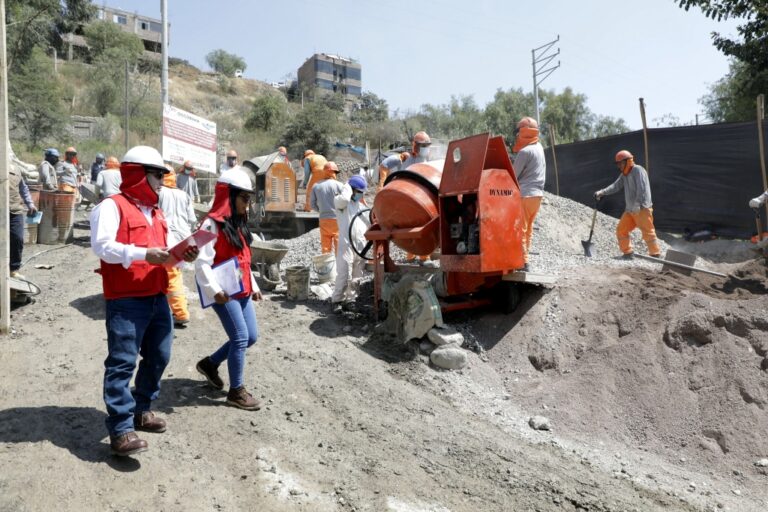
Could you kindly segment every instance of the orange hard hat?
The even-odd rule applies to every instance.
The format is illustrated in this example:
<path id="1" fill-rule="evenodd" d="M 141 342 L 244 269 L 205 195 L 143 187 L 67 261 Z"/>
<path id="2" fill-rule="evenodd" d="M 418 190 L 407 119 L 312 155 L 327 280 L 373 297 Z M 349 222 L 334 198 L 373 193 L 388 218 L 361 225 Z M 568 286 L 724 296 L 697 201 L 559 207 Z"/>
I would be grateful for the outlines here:
<path id="1" fill-rule="evenodd" d="M 323 168 L 324 171 L 332 171 L 338 173 L 339 171 L 337 164 L 333 161 L 329 161 L 327 162 L 326 162 Z"/>
<path id="2" fill-rule="evenodd" d="M 77 150 L 73 147 L 68 147 L 65 151 L 65 153 L 68 153 L 77 154 Z"/>
<path id="3" fill-rule="evenodd" d="M 114 156 L 109 156 L 106 160 L 105 164 L 105 168 L 108 169 L 119 169 L 120 165 L 119 160 Z"/>
<path id="4" fill-rule="evenodd" d="M 521 119 L 517 124 L 517 128 L 523 128 L 525 127 L 530 128 L 534 128 L 538 129 L 538 123 L 534 118 L 526 116 Z"/>
<path id="5" fill-rule="evenodd" d="M 401 162 L 403 162 L 409 158 L 410 154 L 407 152 L 402 152 L 404 153 L 400 153 L 399 157 L 400 157 Z"/>
<path id="6" fill-rule="evenodd" d="M 173 169 L 172 165 L 166 165 L 166 167 L 169 171 L 168 173 L 164 174 L 163 179 L 163 186 L 170 188 L 176 188 L 176 174 Z"/>
<path id="7" fill-rule="evenodd" d="M 627 150 L 622 150 L 618 152 L 617 152 L 615 156 L 615 162 L 620 162 L 629 159 L 633 159 L 633 155 Z"/>
<path id="8" fill-rule="evenodd" d="M 237 152 L 233 149 L 231 149 L 227 152 L 226 156 L 227 158 L 231 158 L 232 157 L 237 158 L 238 156 Z"/>
<path id="9" fill-rule="evenodd" d="M 427 145 L 431 144 L 431 140 L 427 133 L 424 131 L 419 131 L 414 135 L 413 142 L 416 144 L 423 145 Z"/>
<path id="10" fill-rule="evenodd" d="M 309 156 L 314 155 L 315 153 L 313 150 L 309 149 L 307 149 L 304 153 L 304 158 L 308 157 Z"/>

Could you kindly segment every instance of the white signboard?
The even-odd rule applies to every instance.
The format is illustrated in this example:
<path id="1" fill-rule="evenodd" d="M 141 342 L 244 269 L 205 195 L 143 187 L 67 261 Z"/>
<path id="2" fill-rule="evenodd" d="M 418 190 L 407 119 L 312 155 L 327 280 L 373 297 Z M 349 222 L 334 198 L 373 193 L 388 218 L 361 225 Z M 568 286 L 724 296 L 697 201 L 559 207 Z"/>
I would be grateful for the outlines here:
<path id="1" fill-rule="evenodd" d="M 217 138 L 216 123 L 210 121 L 190 113 L 168 105 L 163 106 L 163 126 L 162 155 L 164 160 L 180 165 L 187 160 L 191 161 L 196 170 L 215 174 L 217 167 Z"/>

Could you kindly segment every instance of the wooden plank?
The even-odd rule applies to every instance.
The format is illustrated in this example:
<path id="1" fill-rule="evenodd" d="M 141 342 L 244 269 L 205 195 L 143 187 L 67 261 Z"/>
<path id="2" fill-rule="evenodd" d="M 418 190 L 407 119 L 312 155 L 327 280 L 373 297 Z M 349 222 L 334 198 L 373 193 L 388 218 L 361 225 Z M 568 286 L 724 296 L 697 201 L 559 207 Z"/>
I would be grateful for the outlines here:
<path id="1" fill-rule="evenodd" d="M 557 281 L 557 277 L 553 275 L 533 272 L 514 272 L 503 275 L 501 280 L 508 281 L 519 282 L 540 285 L 554 285 Z"/>

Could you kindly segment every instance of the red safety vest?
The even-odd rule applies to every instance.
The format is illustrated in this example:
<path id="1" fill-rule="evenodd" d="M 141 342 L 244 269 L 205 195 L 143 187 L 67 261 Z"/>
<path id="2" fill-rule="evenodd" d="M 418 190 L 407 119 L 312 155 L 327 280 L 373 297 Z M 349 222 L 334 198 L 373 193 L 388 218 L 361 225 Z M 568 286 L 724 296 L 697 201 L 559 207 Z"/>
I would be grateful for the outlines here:
<path id="1" fill-rule="evenodd" d="M 219 235 L 214 246 L 215 254 L 213 264 L 214 266 L 235 256 L 242 272 L 243 292 L 231 297 L 237 299 L 250 296 L 252 294 L 251 277 L 251 253 L 250 248 L 241 234 L 240 238 L 244 248 L 243 250 L 238 249 L 231 244 L 225 235 L 219 231 Z"/>
<path id="2" fill-rule="evenodd" d="M 163 266 L 151 264 L 144 260 L 138 261 L 133 261 L 127 269 L 120 264 L 110 264 L 101 260 L 101 271 L 103 283 L 103 290 L 105 299 L 113 299 L 135 297 L 144 297 L 167 293 L 168 287 L 168 276 L 167 271 Z M 167 225 L 161 210 L 153 207 L 152 214 L 153 221 L 151 226 L 138 206 L 132 202 L 122 194 L 117 194 L 110 197 L 117 205 L 120 218 L 120 222 L 115 240 L 120 243 L 149 248 L 166 247 Z"/>

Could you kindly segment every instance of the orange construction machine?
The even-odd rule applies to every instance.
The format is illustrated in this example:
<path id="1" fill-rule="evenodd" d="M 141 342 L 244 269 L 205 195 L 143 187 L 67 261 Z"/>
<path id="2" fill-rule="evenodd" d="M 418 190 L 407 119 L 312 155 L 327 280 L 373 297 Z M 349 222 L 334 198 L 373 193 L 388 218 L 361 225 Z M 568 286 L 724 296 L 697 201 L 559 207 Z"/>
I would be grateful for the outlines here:
<path id="1" fill-rule="evenodd" d="M 451 142 L 441 170 L 439 162 L 416 164 L 389 176 L 383 188 L 376 196 L 372 214 L 372 224 L 365 236 L 373 245 L 374 307 L 378 310 L 385 273 L 401 270 L 390 257 L 390 242 L 410 253 L 424 255 L 440 250 L 440 272 L 432 282 L 443 312 L 469 308 L 498 302 L 510 312 L 520 300 L 515 281 L 532 281 L 516 271 L 524 266 L 522 230 L 522 212 L 520 190 L 502 137 L 482 134 Z"/>

